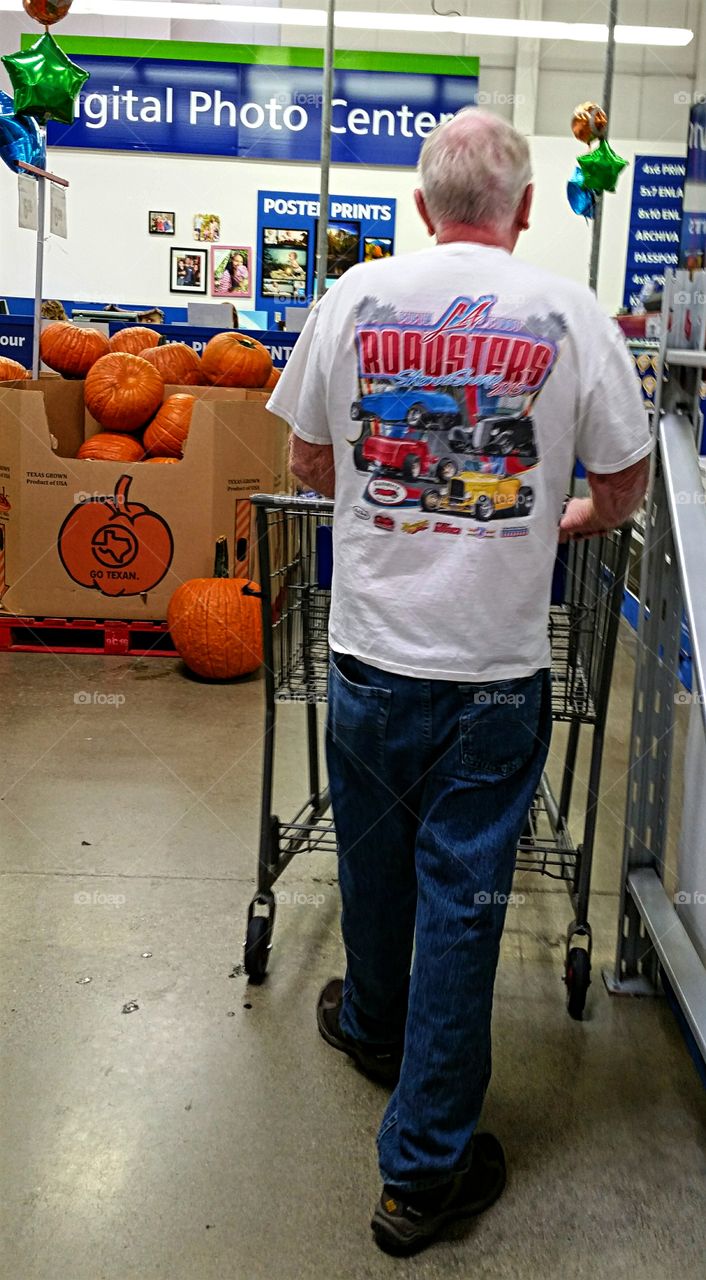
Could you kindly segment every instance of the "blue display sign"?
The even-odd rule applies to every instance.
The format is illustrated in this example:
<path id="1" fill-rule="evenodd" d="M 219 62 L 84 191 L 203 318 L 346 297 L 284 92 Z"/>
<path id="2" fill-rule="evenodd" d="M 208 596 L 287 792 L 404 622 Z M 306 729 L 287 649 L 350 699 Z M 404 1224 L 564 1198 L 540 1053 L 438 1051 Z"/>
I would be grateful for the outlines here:
<path id="1" fill-rule="evenodd" d="M 97 55 L 80 56 L 80 64 L 91 76 L 77 103 L 75 121 L 70 125 L 49 123 L 48 140 L 52 146 L 109 149 L 316 162 L 320 159 L 322 74 L 320 68 Z M 423 140 L 439 122 L 477 101 L 478 76 L 340 69 L 335 71 L 332 127 L 332 158 L 335 163 L 414 167 Z"/>
<path id="2" fill-rule="evenodd" d="M 320 203 L 318 195 L 277 191 L 260 191 L 258 195 L 258 223 L 256 307 L 267 312 L 272 319 L 287 306 L 310 304 L 315 295 L 316 249 Z M 326 283 L 328 288 L 350 267 L 358 263 L 392 256 L 394 249 L 396 202 L 394 198 L 331 195 L 329 200 L 327 272 Z"/>
<path id="3" fill-rule="evenodd" d="M 33 321 L 32 316 L 0 316 L 0 355 L 10 356 L 30 370 L 32 365 Z M 192 347 L 200 354 L 209 340 L 220 330 L 212 329 L 201 329 L 194 326 L 174 324 L 170 325 L 150 325 L 149 327 L 173 342 L 182 342 Z M 284 368 L 299 334 L 275 331 L 271 332 L 253 332 L 252 336 L 256 337 L 268 350 L 276 368 Z M 122 328 L 131 327 L 123 323 L 115 322 L 108 325 L 111 336 Z"/>
<path id="4" fill-rule="evenodd" d="M 706 101 L 693 105 L 690 115 L 683 216 L 681 231 L 681 265 L 694 269 L 702 268 L 706 263 Z"/>
<path id="5" fill-rule="evenodd" d="M 33 339 L 33 316 L 9 316 L 0 316 L 0 355 L 17 361 L 26 368 L 31 369 L 32 365 Z"/>
<path id="6" fill-rule="evenodd" d="M 641 291 L 647 283 L 663 284 L 665 271 L 678 266 L 685 169 L 685 161 L 677 157 L 664 157 L 649 155 L 637 155 L 635 159 L 623 305 L 632 310 L 638 302 Z"/>

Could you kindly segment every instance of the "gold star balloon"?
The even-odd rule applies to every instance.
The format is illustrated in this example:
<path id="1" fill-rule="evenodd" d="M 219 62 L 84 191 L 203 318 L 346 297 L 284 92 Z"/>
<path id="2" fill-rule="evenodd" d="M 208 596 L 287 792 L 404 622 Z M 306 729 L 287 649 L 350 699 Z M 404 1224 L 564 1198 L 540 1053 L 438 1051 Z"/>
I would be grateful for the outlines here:
<path id="1" fill-rule="evenodd" d="M 597 147 L 584 156 L 578 157 L 577 162 L 583 175 L 585 189 L 595 192 L 615 192 L 618 178 L 622 170 L 629 163 L 614 152 L 607 141 L 603 139 L 599 143 Z"/>
<path id="2" fill-rule="evenodd" d="M 43 124 L 50 118 L 71 125 L 74 117 L 74 100 L 89 76 L 65 55 L 51 34 L 47 31 L 29 50 L 12 55 L 6 55 L 1 59 L 7 70 L 14 92 L 15 112 L 32 116 Z"/>

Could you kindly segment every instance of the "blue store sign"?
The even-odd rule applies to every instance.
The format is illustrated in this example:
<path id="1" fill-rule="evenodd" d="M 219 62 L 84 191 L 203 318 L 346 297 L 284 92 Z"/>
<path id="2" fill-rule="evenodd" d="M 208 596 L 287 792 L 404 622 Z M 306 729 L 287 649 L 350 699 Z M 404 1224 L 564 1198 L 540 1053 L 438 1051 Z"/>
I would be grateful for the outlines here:
<path id="1" fill-rule="evenodd" d="M 630 309 L 634 307 L 645 284 L 651 282 L 662 285 L 665 271 L 676 267 L 679 259 L 680 234 L 685 168 L 685 161 L 677 157 L 662 157 L 650 155 L 637 155 L 635 161 L 623 305 Z"/>
<path id="2" fill-rule="evenodd" d="M 320 157 L 322 72 L 318 66 L 265 65 L 238 62 L 239 46 L 233 46 L 233 61 L 207 61 L 209 46 L 204 46 L 204 62 L 150 56 L 150 42 L 144 42 L 146 57 L 80 53 L 76 48 L 90 41 L 60 41 L 91 76 L 78 101 L 76 119 L 70 126 L 50 122 L 48 140 L 52 146 L 212 155 L 277 160 L 318 161 Z M 478 79 L 476 75 L 338 69 L 335 73 L 332 132 L 332 158 L 335 163 L 414 167 L 423 140 L 441 120 L 476 102 Z M 477 68 L 476 59 L 467 59 L 467 65 Z"/>
<path id="3" fill-rule="evenodd" d="M 681 264 L 696 270 L 706 265 L 706 101 L 693 105 L 690 115 L 683 218 L 681 232 Z"/>
<path id="4" fill-rule="evenodd" d="M 318 195 L 277 191 L 260 191 L 258 195 L 258 221 L 256 306 L 273 317 L 275 312 L 283 313 L 285 306 L 309 304 L 313 298 L 316 269 L 316 246 L 320 204 Z M 327 282 L 329 288 L 349 267 L 361 262 L 391 256 L 394 251 L 396 204 L 395 198 L 331 195 L 329 199 Z"/>

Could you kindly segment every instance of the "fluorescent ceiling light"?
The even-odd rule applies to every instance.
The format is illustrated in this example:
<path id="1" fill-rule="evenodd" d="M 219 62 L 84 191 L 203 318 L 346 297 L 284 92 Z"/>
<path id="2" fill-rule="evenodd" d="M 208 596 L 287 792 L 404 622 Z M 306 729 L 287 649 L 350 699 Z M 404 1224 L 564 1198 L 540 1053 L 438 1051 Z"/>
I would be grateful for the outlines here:
<path id="1" fill-rule="evenodd" d="M 562 40 L 602 43 L 607 42 L 608 30 L 606 24 L 472 17 L 441 17 L 433 14 L 345 11 L 335 13 L 335 25 L 340 29 L 354 29 L 458 34 L 496 37 Z M 73 0 L 71 17 L 92 16 L 241 23 L 264 25 L 301 26 L 323 28 L 326 23 L 326 10 L 198 2 L 173 3 L 169 0 Z M 616 43 L 659 46 L 686 46 L 693 38 L 693 32 L 686 28 L 618 25 L 616 29 Z M 0 11 L 18 11 L 18 0 L 0 0 Z"/>

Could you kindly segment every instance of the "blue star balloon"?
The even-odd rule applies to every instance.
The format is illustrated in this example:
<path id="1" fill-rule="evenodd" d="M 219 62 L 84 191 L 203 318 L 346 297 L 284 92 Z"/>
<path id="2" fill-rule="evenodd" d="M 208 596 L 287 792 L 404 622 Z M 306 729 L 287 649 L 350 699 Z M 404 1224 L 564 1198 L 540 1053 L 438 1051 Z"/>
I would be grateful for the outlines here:
<path id="1" fill-rule="evenodd" d="M 16 171 L 18 160 L 44 169 L 46 163 L 44 142 L 35 119 L 25 114 L 15 115 L 13 99 L 0 90 L 0 157 L 11 170 Z"/>
<path id="2" fill-rule="evenodd" d="M 583 173 L 578 164 L 567 184 L 567 197 L 572 210 L 590 220 L 594 217 L 595 205 L 595 197 L 592 191 L 586 187 Z"/>

